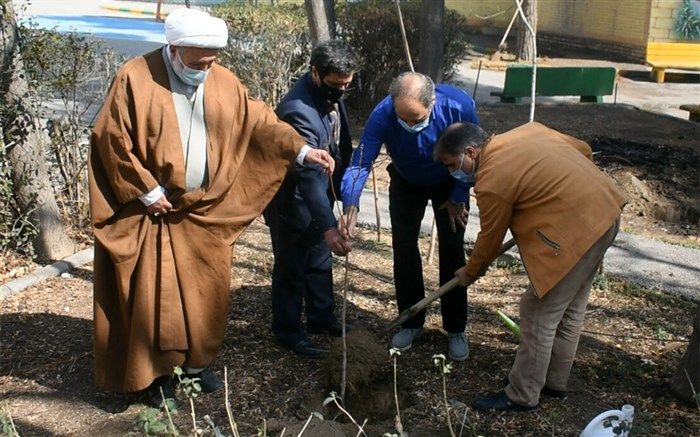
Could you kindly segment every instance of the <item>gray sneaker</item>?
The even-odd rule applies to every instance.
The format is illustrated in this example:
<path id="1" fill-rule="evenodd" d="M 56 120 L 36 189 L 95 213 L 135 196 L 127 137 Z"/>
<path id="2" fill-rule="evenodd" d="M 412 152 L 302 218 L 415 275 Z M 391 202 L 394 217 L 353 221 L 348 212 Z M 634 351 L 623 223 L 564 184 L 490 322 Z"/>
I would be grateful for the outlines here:
<path id="1" fill-rule="evenodd" d="M 392 339 L 391 346 L 400 350 L 400 351 L 404 351 L 410 349 L 414 340 L 418 338 L 422 334 L 423 328 L 403 328 L 399 330 L 399 331 Z"/>
<path id="2" fill-rule="evenodd" d="M 448 355 L 451 360 L 456 361 L 463 361 L 467 359 L 469 355 L 469 346 L 466 334 L 462 332 L 463 333 L 448 333 Z"/>

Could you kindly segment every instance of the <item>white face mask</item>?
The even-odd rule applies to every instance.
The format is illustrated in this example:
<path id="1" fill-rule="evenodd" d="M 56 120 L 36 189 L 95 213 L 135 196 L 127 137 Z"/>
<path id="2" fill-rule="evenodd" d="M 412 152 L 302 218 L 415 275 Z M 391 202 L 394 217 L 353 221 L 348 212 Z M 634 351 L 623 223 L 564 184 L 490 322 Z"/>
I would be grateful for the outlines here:
<path id="1" fill-rule="evenodd" d="M 429 125 L 430 121 L 430 117 L 432 113 L 432 105 L 428 114 L 425 119 L 420 122 L 413 125 L 414 126 L 409 126 L 406 122 L 399 117 L 396 118 L 400 126 L 405 130 L 410 133 L 418 133 L 423 130 Z"/>
<path id="2" fill-rule="evenodd" d="M 451 172 L 452 177 L 465 184 L 470 185 L 474 185 L 475 181 L 475 176 L 474 172 L 465 172 L 462 168 L 463 161 L 464 157 L 464 153 L 462 153 L 461 159 L 458 168 Z"/>
<path id="3" fill-rule="evenodd" d="M 176 56 L 172 63 L 173 69 L 176 74 L 185 84 L 193 86 L 198 86 L 206 80 L 209 71 L 197 70 L 186 66 L 179 55 L 179 51 L 176 50 Z"/>

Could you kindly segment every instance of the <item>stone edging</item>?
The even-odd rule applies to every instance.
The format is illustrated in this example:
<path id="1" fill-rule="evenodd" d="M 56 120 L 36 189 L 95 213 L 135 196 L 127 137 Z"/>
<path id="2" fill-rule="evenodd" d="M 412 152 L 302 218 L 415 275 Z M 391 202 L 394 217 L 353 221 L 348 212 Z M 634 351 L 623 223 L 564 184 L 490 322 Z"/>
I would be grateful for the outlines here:
<path id="1" fill-rule="evenodd" d="M 58 276 L 75 268 L 79 267 L 92 261 L 93 259 L 94 248 L 90 247 L 74 254 L 62 260 L 43 267 L 38 268 L 31 273 L 8 283 L 0 286 L 0 300 L 17 293 L 42 281 L 47 278 Z"/>

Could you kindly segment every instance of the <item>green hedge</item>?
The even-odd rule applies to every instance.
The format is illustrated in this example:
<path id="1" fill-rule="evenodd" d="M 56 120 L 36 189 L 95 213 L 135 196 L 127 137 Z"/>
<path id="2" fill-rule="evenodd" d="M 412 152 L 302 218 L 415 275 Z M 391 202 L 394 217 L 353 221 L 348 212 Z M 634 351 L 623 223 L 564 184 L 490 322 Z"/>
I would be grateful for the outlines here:
<path id="1" fill-rule="evenodd" d="M 362 70 L 358 76 L 356 90 L 349 97 L 351 103 L 359 109 L 369 109 L 387 94 L 389 85 L 394 77 L 400 73 L 409 70 L 405 55 L 395 4 L 387 0 L 364 0 L 353 2 L 342 2 L 336 6 L 336 15 L 338 22 L 339 35 L 351 43 L 360 53 L 363 63 Z M 454 73 L 458 63 L 466 58 L 468 39 L 466 19 L 456 12 L 448 9 L 445 15 L 444 40 L 444 59 L 443 80 L 449 80 Z M 419 28 L 421 0 L 402 0 L 401 5 L 405 28 L 414 66 L 418 66 L 420 30 Z"/>
<path id="2" fill-rule="evenodd" d="M 237 74 L 248 88 L 252 96 L 261 99 L 274 107 L 289 89 L 294 79 L 306 70 L 310 52 L 310 41 L 306 15 L 302 6 L 285 4 L 274 6 L 267 5 L 251 6 L 232 1 L 212 9 L 212 13 L 226 21 L 229 29 L 229 44 L 220 51 L 219 62 Z"/>
<path id="3" fill-rule="evenodd" d="M 238 75 L 249 89 L 252 96 L 259 98 L 274 106 L 279 102 L 296 78 L 306 70 L 311 47 L 306 14 L 302 5 L 285 4 L 252 6 L 233 0 L 212 9 L 212 13 L 222 18 L 227 22 L 229 30 L 229 45 L 220 52 L 220 62 Z M 387 93 L 389 84 L 394 77 L 408 68 L 405 58 L 402 39 L 394 3 L 387 0 L 362 0 L 353 2 L 336 2 L 336 10 L 338 37 L 348 41 L 358 52 L 362 61 L 362 70 L 358 72 L 353 91 L 348 95 L 348 103 L 359 111 L 368 110 Z M 455 11 L 446 10 L 444 37 L 444 80 L 448 80 L 453 74 L 457 64 L 465 58 L 468 39 L 466 19 Z M 415 65 L 420 57 L 419 44 L 420 0 L 403 0 L 401 4 L 408 41 Z"/>

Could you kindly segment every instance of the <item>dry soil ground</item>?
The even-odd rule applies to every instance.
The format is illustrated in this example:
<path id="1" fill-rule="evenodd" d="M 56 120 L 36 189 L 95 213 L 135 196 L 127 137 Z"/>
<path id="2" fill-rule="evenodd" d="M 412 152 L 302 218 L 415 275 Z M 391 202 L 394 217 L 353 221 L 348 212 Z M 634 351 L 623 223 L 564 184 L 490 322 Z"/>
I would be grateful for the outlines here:
<path id="1" fill-rule="evenodd" d="M 665 384 L 687 346 L 693 303 L 655 291 L 645 290 L 601 276 L 591 297 L 585 328 L 569 386 L 570 398 L 565 402 L 542 398 L 540 410 L 526 414 L 478 413 L 468 410 L 465 435 L 576 435 L 598 412 L 630 403 L 636 407 L 634 430 L 639 435 L 700 435 L 700 410 L 676 403 Z M 91 269 L 88 265 L 66 278 L 54 278 L 0 302 L 0 399 L 8 401 L 8 408 L 21 435 L 123 435 L 133 430 L 136 415 L 145 408 L 137 395 L 117 395 L 95 391 L 92 384 Z M 336 415 L 321 404 L 332 388 L 326 386 L 322 362 L 301 359 L 277 347 L 270 336 L 270 282 L 272 258 L 267 228 L 256 220 L 237 245 L 232 281 L 229 327 L 221 353 L 213 366 L 219 373 L 227 366 L 233 412 L 243 435 L 255 435 L 265 422 L 269 435 L 279 435 L 283 428 L 299 431 L 312 411 L 322 412 L 327 421 L 307 428 L 309 435 L 356 435 L 355 425 L 328 422 Z M 630 197 L 623 224 L 626 229 L 698 247 L 698 126 L 622 107 L 579 105 L 538 108 L 539 121 L 588 141 L 601 152 L 596 161 L 617 180 Z M 360 422 L 367 418 L 367 434 L 374 436 L 394 431 L 390 358 L 388 352 L 389 335 L 382 329 L 396 314 L 393 292 L 390 237 L 385 233 L 378 242 L 375 231 L 363 230 L 349 259 L 348 321 L 377 335 L 386 366 L 368 391 L 347 400 L 353 416 Z M 472 349 L 469 360 L 455 364 L 447 379 L 447 396 L 461 414 L 478 393 L 500 390 L 518 343 L 493 314 L 498 308 L 517 320 L 518 297 L 527 284 L 525 274 L 517 264 L 496 266 L 470 290 L 469 336 Z M 447 434 L 440 376 L 432 362 L 433 354 L 446 352 L 446 338 L 442 332 L 437 304 L 430 308 L 424 336 L 397 360 L 403 427 L 413 435 L 436 436 Z M 485 128 L 497 133 L 526 121 L 528 108 L 514 106 L 479 108 Z M 199 418 L 207 414 L 223 429 L 227 419 L 222 394 L 200 396 L 194 403 Z M 30 268 L 25 260 L 7 255 L 0 269 L 0 282 L 19 275 L 16 270 Z M 173 418 L 183 434 L 191 432 L 189 411 L 183 407 Z M 436 289 L 437 267 L 425 265 L 426 289 Z M 344 262 L 337 260 L 335 271 L 336 293 L 343 293 Z M 329 345 L 329 338 L 314 337 L 320 344 Z M 425 254 L 429 241 L 422 239 L 421 247 Z M 387 184 L 380 170 L 380 184 Z"/>

